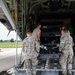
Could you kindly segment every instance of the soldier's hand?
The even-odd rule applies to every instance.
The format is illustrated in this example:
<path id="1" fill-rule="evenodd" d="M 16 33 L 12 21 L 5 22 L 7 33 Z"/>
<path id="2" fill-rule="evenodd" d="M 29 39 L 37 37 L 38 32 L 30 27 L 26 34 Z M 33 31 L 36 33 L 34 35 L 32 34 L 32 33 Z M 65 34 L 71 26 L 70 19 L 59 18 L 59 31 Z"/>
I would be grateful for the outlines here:
<path id="1" fill-rule="evenodd" d="M 46 46 L 43 45 L 39 46 L 43 49 L 48 50 Z"/>
<path id="2" fill-rule="evenodd" d="M 43 47 L 45 48 L 43 49 L 48 50 L 46 46 Z"/>

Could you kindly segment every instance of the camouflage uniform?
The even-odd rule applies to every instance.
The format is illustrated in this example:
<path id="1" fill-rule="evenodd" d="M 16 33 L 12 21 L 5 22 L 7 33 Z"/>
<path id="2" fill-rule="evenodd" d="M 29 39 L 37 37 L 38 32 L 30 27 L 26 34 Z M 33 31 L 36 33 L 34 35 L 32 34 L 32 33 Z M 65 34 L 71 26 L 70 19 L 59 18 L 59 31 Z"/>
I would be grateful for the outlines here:
<path id="1" fill-rule="evenodd" d="M 70 75 L 72 72 L 71 73 L 72 69 L 72 63 L 73 55 L 73 51 L 72 46 L 73 40 L 69 33 L 64 34 L 66 35 L 61 36 L 60 41 L 59 51 L 61 52 L 60 60 L 60 64 L 62 69 L 62 73 L 65 75 L 67 74 L 67 71 Z"/>
<path id="2" fill-rule="evenodd" d="M 38 41 L 36 41 L 36 39 L 34 37 L 30 36 L 28 37 L 26 37 L 23 41 L 23 50 L 25 62 L 26 70 L 26 74 L 29 75 L 36 75 L 36 71 L 37 73 L 36 69 L 38 62 L 37 58 L 39 54 L 40 47 L 40 43 L 39 45 Z"/>

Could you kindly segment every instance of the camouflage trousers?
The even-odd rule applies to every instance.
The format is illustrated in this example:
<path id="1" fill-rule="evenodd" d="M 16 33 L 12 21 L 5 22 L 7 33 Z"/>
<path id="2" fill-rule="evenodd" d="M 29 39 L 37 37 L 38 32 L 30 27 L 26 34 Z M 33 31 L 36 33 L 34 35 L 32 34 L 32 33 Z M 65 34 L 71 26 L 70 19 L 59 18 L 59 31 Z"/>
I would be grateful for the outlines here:
<path id="1" fill-rule="evenodd" d="M 73 56 L 73 52 L 69 52 L 65 51 L 61 54 L 60 59 L 59 61 L 61 66 L 62 72 L 64 75 L 67 75 L 67 73 L 70 74 L 72 74 L 72 66 Z"/>
<path id="2" fill-rule="evenodd" d="M 37 71 L 36 69 L 38 64 L 38 59 L 37 58 L 34 58 L 30 59 L 25 59 L 26 72 L 26 75 L 36 75 Z"/>

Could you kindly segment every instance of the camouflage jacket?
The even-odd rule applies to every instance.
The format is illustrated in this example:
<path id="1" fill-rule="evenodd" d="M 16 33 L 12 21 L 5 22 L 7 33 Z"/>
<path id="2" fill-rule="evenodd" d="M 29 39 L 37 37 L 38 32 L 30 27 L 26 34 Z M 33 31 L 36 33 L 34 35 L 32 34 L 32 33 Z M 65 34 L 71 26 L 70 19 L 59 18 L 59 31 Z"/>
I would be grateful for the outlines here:
<path id="1" fill-rule="evenodd" d="M 36 41 L 36 39 L 32 36 L 28 36 L 30 37 L 26 37 L 23 41 L 23 46 L 22 44 L 23 47 L 22 48 L 24 55 L 24 59 L 28 59 L 36 57 L 39 55 L 40 45 L 38 41 Z"/>
<path id="2" fill-rule="evenodd" d="M 60 40 L 59 51 L 63 51 L 62 52 L 66 50 L 69 51 L 73 51 L 72 47 L 73 41 L 73 40 L 69 33 L 65 33 L 67 34 L 61 36 Z"/>

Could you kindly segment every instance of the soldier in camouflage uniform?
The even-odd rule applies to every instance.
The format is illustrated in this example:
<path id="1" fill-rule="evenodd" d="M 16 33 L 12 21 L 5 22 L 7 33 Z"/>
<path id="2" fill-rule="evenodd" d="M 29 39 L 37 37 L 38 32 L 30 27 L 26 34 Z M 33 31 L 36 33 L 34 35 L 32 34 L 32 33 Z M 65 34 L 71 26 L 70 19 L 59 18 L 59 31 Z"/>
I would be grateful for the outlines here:
<path id="1" fill-rule="evenodd" d="M 60 39 L 60 43 L 59 50 L 61 53 L 60 60 L 60 64 L 62 69 L 62 73 L 63 75 L 67 75 L 68 72 L 68 75 L 72 75 L 72 63 L 73 55 L 73 51 L 72 47 L 73 41 L 72 37 L 71 37 L 69 32 L 68 34 L 68 30 L 67 27 L 63 27 L 61 30 L 61 33 L 62 35 Z"/>
<path id="2" fill-rule="evenodd" d="M 40 46 L 39 42 L 37 41 L 36 40 L 32 35 L 33 34 L 29 31 L 27 32 L 27 36 L 23 41 L 23 50 L 25 62 L 26 70 L 26 74 L 29 75 L 36 75 L 37 70 L 36 72 L 36 70 L 38 62 L 37 58 L 39 54 Z"/>

